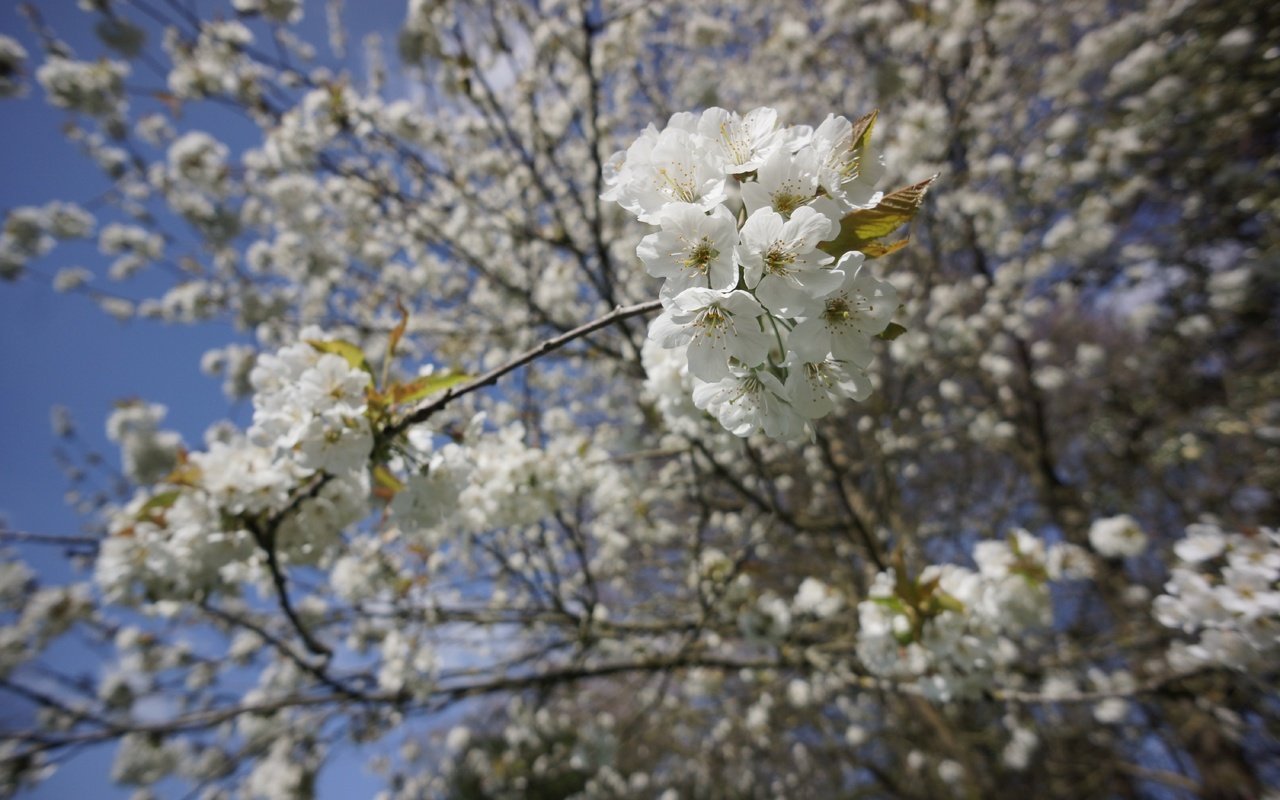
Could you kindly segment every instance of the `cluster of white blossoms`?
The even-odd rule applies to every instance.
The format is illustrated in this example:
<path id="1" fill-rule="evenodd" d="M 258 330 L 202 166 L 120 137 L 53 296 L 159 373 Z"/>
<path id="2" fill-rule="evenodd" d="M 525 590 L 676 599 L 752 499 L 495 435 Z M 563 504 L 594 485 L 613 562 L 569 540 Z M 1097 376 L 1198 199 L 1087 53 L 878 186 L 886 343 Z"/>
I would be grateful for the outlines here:
<path id="1" fill-rule="evenodd" d="M 116 257 L 108 268 L 108 277 L 117 281 L 126 279 L 138 273 L 151 263 L 163 257 L 165 248 L 164 238 L 139 226 L 119 223 L 109 223 L 100 230 L 98 238 L 99 251 L 105 255 Z"/>
<path id="2" fill-rule="evenodd" d="M 701 114 L 675 113 L 661 131 L 651 124 L 627 150 L 611 157 L 604 196 L 661 230 L 642 239 L 636 251 L 649 274 L 665 280 L 660 294 L 665 310 L 650 326 L 649 339 L 687 359 L 695 406 L 713 414 L 725 428 L 742 437 L 762 429 L 770 437 L 790 439 L 802 433 L 807 421 L 824 417 L 841 398 L 864 399 L 873 389 L 866 372 L 873 358 L 870 339 L 884 331 L 899 304 L 895 288 L 871 275 L 863 253 L 850 250 L 837 259 L 818 245 L 835 240 L 847 213 L 875 207 L 883 195 L 873 187 L 884 168 L 869 148 L 870 116 L 856 123 L 832 114 L 819 126 L 780 126 L 776 110 L 761 107 L 744 115 L 713 107 Z"/>
<path id="3" fill-rule="evenodd" d="M 164 45 L 173 63 L 167 81 L 169 90 L 178 98 L 193 99 L 223 93 L 246 103 L 258 99 L 261 68 L 251 63 L 241 50 L 254 42 L 253 33 L 238 20 L 223 20 L 203 23 L 194 47 L 173 28 L 166 32 Z"/>
<path id="4" fill-rule="evenodd" d="M 141 594 L 152 599 L 184 599 L 260 576 L 260 536 L 273 525 L 271 545 L 284 563 L 314 563 L 334 551 L 341 529 L 367 515 L 369 507 L 368 461 L 374 439 L 366 412 L 366 390 L 371 377 L 344 358 L 321 350 L 326 344 L 317 338 L 262 355 L 250 375 L 254 396 L 254 423 L 247 432 L 212 429 L 204 450 L 185 454 L 176 434 L 158 429 L 164 407 L 133 404 L 118 409 L 109 422 L 109 436 L 122 445 L 126 472 L 144 486 L 130 503 L 116 510 L 110 521 L 111 536 L 103 543 L 96 567 L 96 581 L 109 597 L 123 601 Z"/>
<path id="5" fill-rule="evenodd" d="M 255 391 L 254 423 L 249 432 L 250 438 L 265 446 L 280 448 L 291 453 L 298 466 L 304 469 L 338 475 L 364 468 L 373 445 L 373 435 L 367 414 L 366 388 L 370 385 L 371 374 L 355 367 L 344 357 L 321 351 L 318 346 L 303 341 L 260 357 L 249 377 Z M 303 340 L 320 341 L 319 329 L 303 332 Z"/>
<path id="6" fill-rule="evenodd" d="M 85 239 L 91 235 L 97 222 L 91 213 L 74 204 L 54 201 L 41 206 L 20 206 L 9 211 L 0 230 L 0 279 L 13 280 L 22 273 L 28 261 L 45 255 L 51 251 L 57 240 Z"/>
<path id="7" fill-rule="evenodd" d="M 106 425 L 108 438 L 121 448 L 122 471 L 130 480 L 143 485 L 154 483 L 171 471 L 177 463 L 183 439 L 177 432 L 160 429 L 160 424 L 168 413 L 164 405 L 138 402 L 126 402 L 118 405 L 109 417 Z"/>
<path id="8" fill-rule="evenodd" d="M 20 665 L 41 652 L 79 620 L 90 616 L 95 612 L 92 593 L 88 584 L 79 583 L 65 586 L 38 587 L 35 574 L 9 551 L 0 551 L 0 678 L 6 678 Z"/>
<path id="9" fill-rule="evenodd" d="M 409 445 L 400 451 L 414 463 L 398 457 L 389 462 L 394 471 L 409 473 L 390 504 L 391 518 L 409 539 L 437 550 L 462 536 L 501 531 L 520 539 L 526 531 L 568 504 L 580 508 L 591 508 L 595 521 L 610 533 L 602 534 L 592 560 L 607 563 L 621 561 L 633 537 L 646 535 L 649 522 L 636 519 L 633 477 L 611 461 L 609 452 L 590 436 L 572 430 L 569 415 L 552 415 L 563 420 L 551 428 L 557 432 L 538 447 L 528 443 L 529 431 L 521 422 L 492 420 L 484 413 L 477 413 L 459 430 L 454 431 L 457 440 L 439 443 L 431 432 L 421 427 L 409 433 Z"/>
<path id="10" fill-rule="evenodd" d="M 46 92 L 51 104 L 97 117 L 116 117 L 122 115 L 126 107 L 124 81 L 131 69 L 126 62 L 104 60 L 89 62 L 54 57 L 47 60 L 36 72 L 36 78 Z"/>
<path id="11" fill-rule="evenodd" d="M 223 178 L 227 169 L 226 164 L 229 152 L 227 146 L 203 131 L 190 131 L 173 141 L 168 148 L 168 175 L 177 180 L 185 180 L 197 186 L 207 188 L 216 186 Z"/>
<path id="12" fill-rule="evenodd" d="M 1092 572 L 1088 553 L 1068 542 L 1050 545 L 1022 530 L 1015 530 L 1006 541 L 983 541 L 973 548 L 977 571 L 953 564 L 928 566 L 914 579 L 893 570 L 878 574 L 867 598 L 858 604 L 859 624 L 857 652 L 866 669 L 876 676 L 914 683 L 924 694 L 944 701 L 973 694 L 989 687 L 1000 670 L 1013 664 L 1020 653 L 1019 641 L 1027 631 L 1049 625 L 1053 619 L 1048 580 L 1084 578 Z"/>
<path id="13" fill-rule="evenodd" d="M 1173 547 L 1178 560 L 1165 587 L 1165 593 L 1155 599 L 1152 611 L 1161 624 L 1182 631 L 1190 640 L 1176 642 L 1170 647 L 1169 662 L 1176 670 L 1193 669 L 1199 666 L 1224 666 L 1241 670 L 1271 666 L 1280 652 L 1280 531 L 1264 528 L 1249 533 L 1227 532 L 1216 523 L 1204 522 L 1188 526 L 1185 537 Z"/>

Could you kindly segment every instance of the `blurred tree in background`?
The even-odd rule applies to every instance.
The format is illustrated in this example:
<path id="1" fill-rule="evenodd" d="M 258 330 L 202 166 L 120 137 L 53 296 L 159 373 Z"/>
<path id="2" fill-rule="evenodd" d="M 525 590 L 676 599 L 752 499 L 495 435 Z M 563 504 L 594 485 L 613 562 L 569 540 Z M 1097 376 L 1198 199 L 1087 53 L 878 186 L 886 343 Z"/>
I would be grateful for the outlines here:
<path id="1" fill-rule="evenodd" d="M 0 792 L 18 792 L 93 743 L 119 741 L 112 780 L 163 796 L 302 798 L 323 790 L 322 766 L 347 747 L 369 754 L 390 798 L 1265 797 L 1280 780 L 1276 675 L 1280 645 L 1280 260 L 1280 6 L 1241 0 L 1123 2 L 1006 0 L 699 2 L 410 0 L 401 31 L 349 41 L 361 2 L 81 0 L 82 16 L 54 21 L 29 7 L 30 30 L 0 37 L 0 96 L 39 92 L 68 115 L 67 135 L 112 182 L 106 195 L 8 210 L 0 240 L 0 273 L 17 293 L 38 278 L 94 298 L 108 314 L 194 324 L 229 320 L 251 338 L 205 354 L 229 398 L 253 398 L 253 426 L 214 422 L 200 443 L 163 428 L 164 408 L 133 400 L 107 420 L 121 457 L 70 465 L 86 519 L 84 583 L 48 586 L 10 551 L 0 571 L 0 687 L 10 711 L 0 736 Z M 891 331 L 876 340 L 866 399 L 843 402 L 792 439 L 734 435 L 693 403 L 684 362 L 645 337 L 660 294 L 636 247 L 653 230 L 607 200 L 641 130 L 712 109 L 776 108 L 781 125 L 818 126 L 832 113 L 857 121 L 873 109 L 882 191 L 938 176 L 899 250 L 865 262 L 899 297 Z M 64 267 L 58 243 L 95 237 L 103 258 L 92 269 Z M 45 650 L 74 631 L 104 661 L 71 665 Z M 58 37 L 60 24 L 95 28 L 101 48 L 77 53 Z"/>

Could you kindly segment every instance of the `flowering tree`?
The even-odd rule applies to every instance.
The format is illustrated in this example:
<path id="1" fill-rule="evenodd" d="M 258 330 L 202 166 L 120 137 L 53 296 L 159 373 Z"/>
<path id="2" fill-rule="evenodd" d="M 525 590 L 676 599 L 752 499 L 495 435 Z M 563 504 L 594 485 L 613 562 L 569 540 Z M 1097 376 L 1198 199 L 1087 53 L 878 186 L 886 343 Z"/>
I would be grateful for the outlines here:
<path id="1" fill-rule="evenodd" d="M 646 2 L 411 0 L 398 37 L 347 41 L 357 4 L 238 0 L 211 10 L 178 0 L 81 0 L 103 50 L 77 54 L 33 7 L 27 44 L 0 36 L 0 95 L 38 91 L 69 115 L 68 135 L 113 182 L 105 197 L 9 210 L 0 239 L 0 276 L 91 295 L 108 314 L 189 323 L 229 319 L 252 339 L 206 353 L 202 366 L 254 409 L 248 429 L 215 422 L 199 443 L 164 428 L 165 408 L 139 400 L 116 408 L 107 423 L 126 482 L 91 504 L 85 582 L 47 586 L 10 553 L 1 573 L 0 687 L 17 709 L 0 733 L 3 791 L 16 792 L 92 743 L 119 741 L 112 779 L 149 796 L 176 781 L 196 797 L 312 797 L 330 756 L 358 745 L 386 780 L 386 797 L 1259 797 L 1280 778 L 1275 681 L 1280 642 L 1280 471 L 1276 213 L 1280 210 L 1280 21 L 1269 5 L 1244 2 Z M 83 676 L 45 652 L 72 632 L 107 647 L 107 666 Z M 57 242 L 96 236 L 104 269 L 59 269 Z M 220 142 L 216 114 L 253 135 Z M 88 498 L 94 463 L 76 478 Z"/>

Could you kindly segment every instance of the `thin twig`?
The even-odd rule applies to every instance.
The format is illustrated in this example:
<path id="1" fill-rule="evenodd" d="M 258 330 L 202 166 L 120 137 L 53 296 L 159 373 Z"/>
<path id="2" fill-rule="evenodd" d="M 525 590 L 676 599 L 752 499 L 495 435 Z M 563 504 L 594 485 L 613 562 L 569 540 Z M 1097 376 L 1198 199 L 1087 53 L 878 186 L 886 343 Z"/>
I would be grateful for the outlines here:
<path id="1" fill-rule="evenodd" d="M 266 553 L 268 569 L 271 575 L 281 609 L 309 651 L 327 659 L 333 656 L 333 650 L 312 635 L 295 612 L 289 597 L 286 580 L 277 556 L 274 539 L 275 526 L 265 532 L 259 525 L 251 521 L 246 525 L 259 546 Z"/>
<path id="2" fill-rule="evenodd" d="M 0 529 L 0 541 L 5 541 L 34 544 L 74 547 L 83 546 L 97 547 L 101 540 L 95 537 L 89 536 L 46 534 L 5 529 Z"/>
<path id="3" fill-rule="evenodd" d="M 599 318 L 545 341 L 513 359 L 456 388 L 450 388 L 439 397 L 416 409 L 398 422 L 384 429 L 385 438 L 393 438 L 410 427 L 422 423 L 456 399 L 493 384 L 503 376 L 565 345 L 574 340 L 628 318 L 649 313 L 661 307 L 661 300 L 653 300 L 648 302 L 619 307 Z"/>

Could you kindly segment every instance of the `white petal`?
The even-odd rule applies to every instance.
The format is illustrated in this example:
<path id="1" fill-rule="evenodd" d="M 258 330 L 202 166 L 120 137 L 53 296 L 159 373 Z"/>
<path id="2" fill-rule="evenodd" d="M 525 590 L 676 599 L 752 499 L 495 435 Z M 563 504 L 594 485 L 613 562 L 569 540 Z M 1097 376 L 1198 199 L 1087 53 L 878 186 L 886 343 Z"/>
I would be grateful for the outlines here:
<path id="1" fill-rule="evenodd" d="M 764 208 L 771 208 L 772 199 L 769 191 L 764 187 L 760 181 L 749 181 L 741 185 L 742 198 L 749 216 L 753 214 L 758 210 Z"/>
<path id="2" fill-rule="evenodd" d="M 798 275 L 808 296 L 815 299 L 820 299 L 836 291 L 845 283 L 846 277 L 842 271 L 823 268 L 807 271 Z"/>
<path id="3" fill-rule="evenodd" d="M 848 362 L 858 367 L 865 368 L 870 364 L 874 357 L 870 345 L 870 339 L 849 327 L 832 334 L 832 352 L 836 359 Z"/>
<path id="4" fill-rule="evenodd" d="M 755 289 L 756 295 L 764 306 L 776 314 L 786 316 L 800 316 L 812 299 L 795 278 L 782 278 L 775 275 L 765 275 Z"/>
<path id="5" fill-rule="evenodd" d="M 648 331 L 648 337 L 663 347 L 669 349 L 687 343 L 693 335 L 692 326 L 675 322 L 669 312 L 665 311 L 650 323 Z"/>
<path id="6" fill-rule="evenodd" d="M 791 332 L 788 342 L 788 346 L 802 361 L 819 362 L 825 359 L 830 352 L 831 344 L 831 337 L 830 332 L 821 317 L 813 317 L 798 324 Z"/>
<path id="7" fill-rule="evenodd" d="M 729 355 L 726 339 L 721 333 L 711 335 L 695 335 L 688 344 L 689 373 L 703 380 L 716 381 L 730 374 L 728 359 Z"/>
<path id="8" fill-rule="evenodd" d="M 796 252 L 801 253 L 813 250 L 819 242 L 830 238 L 834 235 L 832 223 L 825 215 L 808 206 L 802 206 L 794 211 L 783 232 L 784 239 L 792 243 Z"/>

